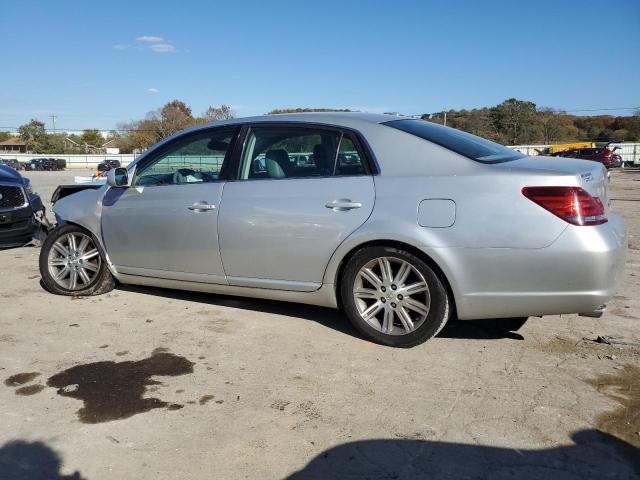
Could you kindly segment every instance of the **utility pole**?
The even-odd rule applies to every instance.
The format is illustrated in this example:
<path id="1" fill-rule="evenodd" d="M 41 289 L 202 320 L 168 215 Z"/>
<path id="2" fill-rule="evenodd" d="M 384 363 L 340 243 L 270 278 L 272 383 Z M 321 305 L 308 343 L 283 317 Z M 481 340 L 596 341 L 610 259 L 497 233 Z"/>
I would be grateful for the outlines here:
<path id="1" fill-rule="evenodd" d="M 444 117 L 443 125 L 446 126 L 447 124 L 447 111 L 443 111 Z"/>
<path id="2" fill-rule="evenodd" d="M 52 120 L 54 134 L 56 131 L 56 127 L 55 120 L 57 117 L 57 115 L 53 115 L 54 114 L 50 115 L 50 117 Z"/>

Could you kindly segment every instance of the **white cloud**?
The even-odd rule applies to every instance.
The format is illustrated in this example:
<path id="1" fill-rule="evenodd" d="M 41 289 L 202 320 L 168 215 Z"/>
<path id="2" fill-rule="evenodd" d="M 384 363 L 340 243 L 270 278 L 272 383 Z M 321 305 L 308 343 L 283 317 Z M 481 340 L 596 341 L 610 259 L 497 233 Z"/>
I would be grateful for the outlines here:
<path id="1" fill-rule="evenodd" d="M 147 89 L 147 92 L 153 93 L 157 93 L 160 91 L 157 88 L 153 87 Z"/>
<path id="2" fill-rule="evenodd" d="M 171 53 L 176 52 L 176 49 L 172 44 L 168 43 L 157 43 L 150 45 L 149 49 L 150 48 L 153 51 L 157 53 Z"/>
<path id="3" fill-rule="evenodd" d="M 137 37 L 136 40 L 140 42 L 153 43 L 159 43 L 164 42 L 164 41 L 163 37 L 157 36 L 148 35 L 144 35 L 144 36 Z"/>
<path id="4" fill-rule="evenodd" d="M 134 46 L 136 50 L 141 51 L 150 50 L 153 52 L 162 54 L 165 53 L 173 53 L 178 51 L 174 45 L 169 41 L 160 36 L 150 35 L 144 35 L 135 38 L 136 43 Z M 119 50 L 124 50 L 130 47 L 129 45 L 121 44 L 117 44 L 112 48 Z"/>

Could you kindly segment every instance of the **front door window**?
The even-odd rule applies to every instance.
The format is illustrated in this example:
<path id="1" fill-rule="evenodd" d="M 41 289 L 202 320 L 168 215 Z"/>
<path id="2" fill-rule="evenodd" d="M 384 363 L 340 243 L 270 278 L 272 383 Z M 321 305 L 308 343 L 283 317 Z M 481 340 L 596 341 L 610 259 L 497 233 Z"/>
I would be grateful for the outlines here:
<path id="1" fill-rule="evenodd" d="M 133 184 L 138 186 L 169 185 L 214 182 L 219 179 L 226 159 L 230 156 L 232 145 L 237 129 L 233 127 L 208 130 L 183 137 L 168 146 L 155 157 L 141 165 L 136 174 Z"/>

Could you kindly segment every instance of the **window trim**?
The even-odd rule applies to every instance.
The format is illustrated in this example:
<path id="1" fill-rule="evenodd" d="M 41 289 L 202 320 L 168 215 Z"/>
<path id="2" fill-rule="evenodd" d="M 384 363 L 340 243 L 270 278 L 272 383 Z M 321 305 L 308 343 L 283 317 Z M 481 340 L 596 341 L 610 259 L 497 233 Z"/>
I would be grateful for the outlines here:
<path id="1" fill-rule="evenodd" d="M 232 130 L 232 138 L 228 149 L 223 161 L 219 176 L 215 181 L 203 183 L 216 183 L 228 180 L 228 176 L 232 174 L 231 165 L 231 161 L 236 150 L 239 134 L 241 130 L 241 125 L 222 125 L 224 126 L 209 127 L 183 133 L 168 141 L 161 145 L 156 149 L 152 151 L 138 162 L 135 163 L 135 171 L 131 185 L 136 187 L 135 183 L 139 176 L 139 172 L 146 167 L 168 152 L 178 142 L 182 142 L 191 138 L 226 129 Z M 164 184 L 145 185 L 144 188 L 153 187 L 161 187 L 174 185 L 191 185 L 188 183 L 175 184 L 171 183 Z M 201 182 L 191 184 L 203 184 Z"/>
<path id="2" fill-rule="evenodd" d="M 242 124 L 242 128 L 235 144 L 235 150 L 230 164 L 230 168 L 234 173 L 233 178 L 228 178 L 227 181 L 248 181 L 271 180 L 296 180 L 314 178 L 334 178 L 335 175 L 327 176 L 291 177 L 282 179 L 266 178 L 241 179 L 242 160 L 247 146 L 247 140 L 253 127 L 294 128 L 303 128 L 336 132 L 351 139 L 359 154 L 363 161 L 363 166 L 365 170 L 365 174 L 347 175 L 341 175 L 335 178 L 342 178 L 367 176 L 379 174 L 379 169 L 368 144 L 364 141 L 361 133 L 351 128 L 320 123 L 287 121 L 285 122 L 261 121 Z"/>

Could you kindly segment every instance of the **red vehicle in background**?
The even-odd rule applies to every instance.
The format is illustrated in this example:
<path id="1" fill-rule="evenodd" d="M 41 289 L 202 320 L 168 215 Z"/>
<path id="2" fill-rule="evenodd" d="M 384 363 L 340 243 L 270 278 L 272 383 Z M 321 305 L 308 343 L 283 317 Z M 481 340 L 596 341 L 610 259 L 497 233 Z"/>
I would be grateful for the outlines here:
<path id="1" fill-rule="evenodd" d="M 600 162 L 608 169 L 621 167 L 622 163 L 622 157 L 614 152 L 620 148 L 618 147 L 610 148 L 608 143 L 605 147 L 570 149 L 554 153 L 553 156 L 568 157 L 573 158 L 590 160 Z"/>

